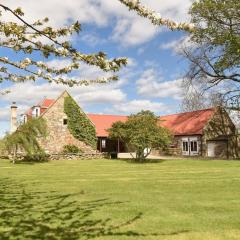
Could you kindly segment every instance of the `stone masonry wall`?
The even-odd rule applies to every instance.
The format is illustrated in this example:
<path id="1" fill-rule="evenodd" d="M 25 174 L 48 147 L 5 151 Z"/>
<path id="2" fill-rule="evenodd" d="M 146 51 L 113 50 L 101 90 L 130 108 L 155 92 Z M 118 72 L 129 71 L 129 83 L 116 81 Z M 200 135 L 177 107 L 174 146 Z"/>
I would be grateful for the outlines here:
<path id="1" fill-rule="evenodd" d="M 227 113 L 224 109 L 218 108 L 215 114 L 211 120 L 208 123 L 204 129 L 203 146 L 204 144 L 203 152 L 206 157 L 207 153 L 207 141 L 216 140 L 216 141 L 220 140 L 224 140 L 228 141 L 228 153 L 224 154 L 227 156 L 227 154 L 230 158 L 233 157 L 237 157 L 238 153 L 237 140 L 236 129 L 234 125 L 229 117 Z"/>
<path id="2" fill-rule="evenodd" d="M 48 110 L 43 114 L 43 118 L 47 121 L 48 131 L 48 135 L 46 139 L 40 139 L 40 142 L 41 146 L 45 149 L 46 153 L 58 153 L 62 152 L 64 146 L 67 145 L 75 145 L 86 153 L 96 153 L 96 150 L 95 150 L 90 146 L 74 138 L 68 129 L 68 126 L 63 124 L 63 119 L 67 119 L 67 117 L 65 113 L 64 112 L 64 98 L 69 95 L 65 91 Z"/>

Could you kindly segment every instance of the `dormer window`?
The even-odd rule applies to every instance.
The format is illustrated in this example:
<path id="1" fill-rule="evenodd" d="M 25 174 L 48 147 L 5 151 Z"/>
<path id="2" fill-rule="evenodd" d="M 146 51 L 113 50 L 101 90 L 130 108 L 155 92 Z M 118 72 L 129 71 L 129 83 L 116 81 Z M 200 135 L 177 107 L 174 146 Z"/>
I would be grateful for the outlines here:
<path id="1" fill-rule="evenodd" d="M 27 121 L 27 115 L 23 115 L 23 123 L 25 124 Z"/>
<path id="2" fill-rule="evenodd" d="M 34 107 L 32 112 L 32 116 L 35 117 L 39 117 L 40 115 L 40 107 Z"/>

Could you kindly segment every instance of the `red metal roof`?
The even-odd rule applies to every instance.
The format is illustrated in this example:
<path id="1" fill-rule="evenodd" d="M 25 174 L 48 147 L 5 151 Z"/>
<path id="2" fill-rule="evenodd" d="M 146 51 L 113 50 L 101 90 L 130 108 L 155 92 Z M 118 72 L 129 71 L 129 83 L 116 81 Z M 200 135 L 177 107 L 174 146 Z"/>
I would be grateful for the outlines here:
<path id="1" fill-rule="evenodd" d="M 107 129 L 111 128 L 112 124 L 115 122 L 120 121 L 124 122 L 127 120 L 127 116 L 114 115 L 110 115 L 94 114 L 87 114 L 87 115 L 92 122 L 95 126 L 96 128 L 96 132 L 98 137 L 107 137 L 108 135 Z"/>
<path id="2" fill-rule="evenodd" d="M 160 117 L 161 122 L 160 125 L 167 128 L 172 131 L 173 135 L 194 135 L 203 134 L 203 130 L 206 125 L 213 115 L 215 111 L 214 107 L 209 109 L 207 109 L 190 112 L 175 114 L 163 116 Z M 89 118 L 96 127 L 96 132 L 98 137 L 107 137 L 109 132 L 105 131 L 110 128 L 114 122 L 120 121 L 125 122 L 129 116 L 115 115 L 91 114 L 86 114 Z M 55 101 L 54 99 L 45 99 L 35 106 L 39 106 L 41 110 L 41 114 L 45 112 Z M 32 107 L 26 113 L 30 118 L 32 114 Z"/>
<path id="3" fill-rule="evenodd" d="M 47 108 L 52 105 L 55 101 L 55 99 L 45 99 L 38 105 L 42 108 Z"/>
<path id="4" fill-rule="evenodd" d="M 167 128 L 172 131 L 173 135 L 199 135 L 203 134 L 203 130 L 206 125 L 213 115 L 216 109 L 208 109 L 190 112 L 175 114 L 160 117 L 161 122 L 160 125 Z M 106 130 L 110 128 L 114 122 L 119 121 L 125 122 L 127 120 L 127 116 L 109 115 L 91 114 L 87 115 L 94 124 L 96 128 L 97 136 L 100 137 L 107 137 L 108 135 Z"/>
<path id="5" fill-rule="evenodd" d="M 194 135 L 203 134 L 203 130 L 206 125 L 213 115 L 216 109 L 212 108 L 211 109 L 207 109 L 190 112 L 176 114 L 159 117 L 161 121 L 162 119 L 161 126 L 168 128 L 175 135 Z"/>
<path id="6" fill-rule="evenodd" d="M 43 100 L 36 105 L 34 106 L 40 107 L 40 112 L 41 114 L 46 111 L 47 108 L 52 105 L 55 101 L 54 99 L 45 99 Z M 29 109 L 23 114 L 25 114 L 31 117 L 32 115 L 32 113 L 33 107 Z"/>

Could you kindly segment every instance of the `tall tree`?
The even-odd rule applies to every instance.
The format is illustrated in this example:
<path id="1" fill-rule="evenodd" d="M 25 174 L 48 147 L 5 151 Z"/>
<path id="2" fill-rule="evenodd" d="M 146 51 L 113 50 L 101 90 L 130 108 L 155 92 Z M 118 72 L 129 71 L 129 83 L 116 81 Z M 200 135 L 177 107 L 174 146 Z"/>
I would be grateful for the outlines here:
<path id="1" fill-rule="evenodd" d="M 155 12 L 147 7 L 143 6 L 139 0 L 119 0 L 131 10 L 135 10 L 140 16 L 148 18 L 154 25 L 165 26 L 174 31 L 177 30 L 183 30 L 190 36 L 190 46 L 184 50 L 184 56 L 189 60 L 190 64 L 189 70 L 186 76 L 186 80 L 193 86 L 197 85 L 201 82 L 203 92 L 213 88 L 222 96 L 226 105 L 231 109 L 240 110 L 240 33 L 240 0 L 229 0 L 225 1 L 221 0 L 202 0 L 194 1 L 189 11 L 191 18 L 191 23 L 178 23 L 168 19 L 164 19 L 161 15 Z"/>
<path id="2" fill-rule="evenodd" d="M 198 84 L 200 89 L 204 92 L 210 89 L 215 89 L 222 97 L 227 107 L 232 109 L 239 110 L 240 108 L 240 10 L 240 2 L 237 0 L 230 0 L 226 1 L 218 0 L 201 0 L 193 3 L 192 7 L 190 10 L 191 20 L 195 27 L 191 35 L 191 42 L 194 43 L 192 47 L 187 47 L 183 49 L 183 54 L 190 62 L 189 70 L 186 76 L 186 80 L 190 86 Z"/>
<path id="3" fill-rule="evenodd" d="M 106 72 L 118 72 L 122 66 L 127 65 L 127 59 L 123 58 L 107 59 L 106 54 L 102 52 L 87 54 L 80 52 L 72 46 L 71 42 L 60 40 L 81 31 L 81 26 L 79 22 L 76 22 L 69 26 L 57 29 L 55 29 L 47 25 L 48 21 L 48 18 L 30 23 L 25 20 L 23 11 L 19 8 L 14 10 L 0 3 L 0 33 L 1 37 L 0 42 L 0 83 L 7 81 L 17 82 L 30 81 L 34 81 L 40 78 L 50 82 L 66 84 L 70 86 L 77 85 L 87 85 L 93 83 L 103 83 L 114 80 L 117 80 L 118 76 L 112 73 L 110 77 L 106 77 L 94 79 L 82 79 L 78 80 L 68 77 L 64 77 L 64 74 L 68 74 L 74 70 L 79 69 L 81 62 L 92 66 L 96 66 Z M 51 56 L 60 59 L 67 59 L 70 63 L 66 67 L 58 68 L 51 67 L 45 62 Z M 17 53 L 21 53 L 24 57 L 18 61 L 3 54 L 3 49 L 9 49 Z M 3 11 L 15 17 L 16 21 L 4 21 L 3 16 Z M 39 54 L 43 56 L 44 61 L 35 61 L 32 54 Z"/>
<path id="4" fill-rule="evenodd" d="M 132 151 L 136 153 L 136 160 L 140 162 L 144 161 L 144 160 L 151 152 L 152 148 L 162 147 L 171 143 L 171 135 L 169 131 L 165 128 L 160 126 L 160 122 L 159 118 L 149 111 L 143 111 L 132 115 L 128 117 L 128 119 L 125 123 L 121 122 L 117 122 L 113 124 L 111 128 L 108 130 L 110 138 L 115 139 L 119 139 L 125 143 L 129 151 Z"/>

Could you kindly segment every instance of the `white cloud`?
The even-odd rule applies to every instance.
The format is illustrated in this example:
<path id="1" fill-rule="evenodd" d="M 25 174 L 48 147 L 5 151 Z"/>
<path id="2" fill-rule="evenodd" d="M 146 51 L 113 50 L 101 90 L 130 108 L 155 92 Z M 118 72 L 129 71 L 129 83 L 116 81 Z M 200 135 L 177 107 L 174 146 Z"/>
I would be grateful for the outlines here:
<path id="1" fill-rule="evenodd" d="M 107 40 L 102 38 L 96 34 L 95 33 L 89 34 L 90 33 L 85 33 L 81 38 L 82 42 L 83 41 L 90 46 L 95 47 L 97 45 L 103 44 L 107 42 Z"/>
<path id="2" fill-rule="evenodd" d="M 142 110 L 149 110 L 156 113 L 162 112 L 167 110 L 167 106 L 160 102 L 152 102 L 148 100 L 131 100 L 133 101 L 124 102 L 119 104 L 115 104 L 112 109 L 116 112 L 127 114 L 136 113 Z"/>
<path id="3" fill-rule="evenodd" d="M 126 95 L 121 88 L 123 85 L 128 83 L 129 78 L 131 78 L 134 73 L 133 73 L 132 69 L 138 65 L 135 59 L 130 58 L 128 67 L 122 69 L 119 74 L 120 78 L 118 81 L 111 82 L 106 84 L 97 84 L 86 86 L 75 86 L 71 88 L 64 85 L 50 84 L 47 82 L 28 82 L 15 84 L 7 88 L 11 92 L 1 97 L 1 105 L 8 107 L 1 109 L 0 120 L 9 120 L 9 107 L 12 101 L 16 101 L 19 107 L 19 113 L 23 113 L 29 107 L 41 100 L 45 97 L 50 98 L 55 98 L 59 96 L 62 91 L 67 90 L 69 91 L 71 95 L 75 98 L 79 105 L 84 107 L 90 104 L 107 104 L 109 103 L 114 104 L 122 102 L 126 100 Z M 80 69 L 74 72 L 72 77 L 76 79 L 95 79 L 98 77 L 107 76 L 110 74 L 99 70 L 99 68 L 82 64 Z M 52 60 L 48 62 L 48 65 L 52 67 L 61 68 L 69 64 L 69 61 L 65 60 Z M 1 91 L 5 91 L 2 88 Z"/>
<path id="4" fill-rule="evenodd" d="M 128 9 L 117 0 L 70 0 L 66 1 L 50 0 L 52 1 L 44 0 L 39 1 L 25 0 L 18 1 L 14 0 L 3 0 L 2 3 L 15 9 L 20 5 L 24 10 L 26 19 L 31 22 L 37 19 L 41 19 L 47 16 L 50 20 L 51 25 L 59 27 L 70 23 L 70 22 L 79 20 L 82 23 L 93 23 L 100 27 L 114 26 L 113 29 L 112 39 L 120 43 L 125 46 L 140 44 L 150 40 L 157 34 L 160 29 L 159 27 L 154 27 L 149 20 L 140 17 L 132 11 L 128 11 Z M 187 13 L 191 3 L 191 0 L 172 0 L 168 1 L 146 0 L 142 0 L 143 4 L 150 7 L 154 10 L 158 11 L 163 17 L 172 19 L 178 21 L 187 21 L 189 17 Z M 5 18 L 12 20 L 9 15 Z M 93 38 L 91 41 L 96 42 Z"/>
<path id="5" fill-rule="evenodd" d="M 181 51 L 185 48 L 194 48 L 196 45 L 192 42 L 191 41 L 189 35 L 181 37 L 178 39 L 176 39 L 172 41 L 166 43 L 162 43 L 160 46 L 160 49 L 167 50 L 169 49 L 173 51 L 174 54 L 180 54 L 184 51 Z"/>
<path id="6" fill-rule="evenodd" d="M 154 69 L 150 67 L 150 69 L 145 70 L 140 79 L 136 81 L 137 89 L 138 94 L 145 97 L 156 98 L 161 98 L 170 97 L 176 99 L 180 99 L 182 94 L 181 83 L 182 85 L 182 79 L 173 80 L 169 81 L 163 81 L 162 75 Z"/>
<path id="7" fill-rule="evenodd" d="M 141 18 L 137 17 L 134 19 L 130 18 L 128 19 L 124 18 L 120 18 L 117 22 L 116 26 L 113 31 L 113 34 L 112 39 L 118 42 L 120 41 L 122 46 L 137 45 L 138 45 L 148 41 L 152 39 L 159 31 L 160 33 L 160 28 L 152 25 L 148 20 Z"/>
<path id="8" fill-rule="evenodd" d="M 10 119 L 10 105 L 9 107 L 5 106 L 6 107 L 2 107 L 0 110 L 0 121 L 7 120 L 5 119 Z"/>
<path id="9" fill-rule="evenodd" d="M 73 97 L 79 102 L 80 106 L 92 103 L 98 104 L 105 103 L 110 103 L 108 102 L 116 103 L 125 100 L 126 96 L 122 91 L 122 90 L 111 84 L 107 84 L 101 85 L 102 84 L 87 86 L 80 86 L 71 88 L 61 85 L 45 83 L 43 84 L 35 84 L 31 82 L 26 82 L 28 83 L 16 84 L 10 88 L 10 93 L 2 97 L 2 99 L 9 104 L 13 101 L 16 101 L 18 105 L 25 105 L 29 107 L 39 101 L 45 97 L 50 98 L 55 98 L 63 92 L 61 91 L 68 90 Z"/>

